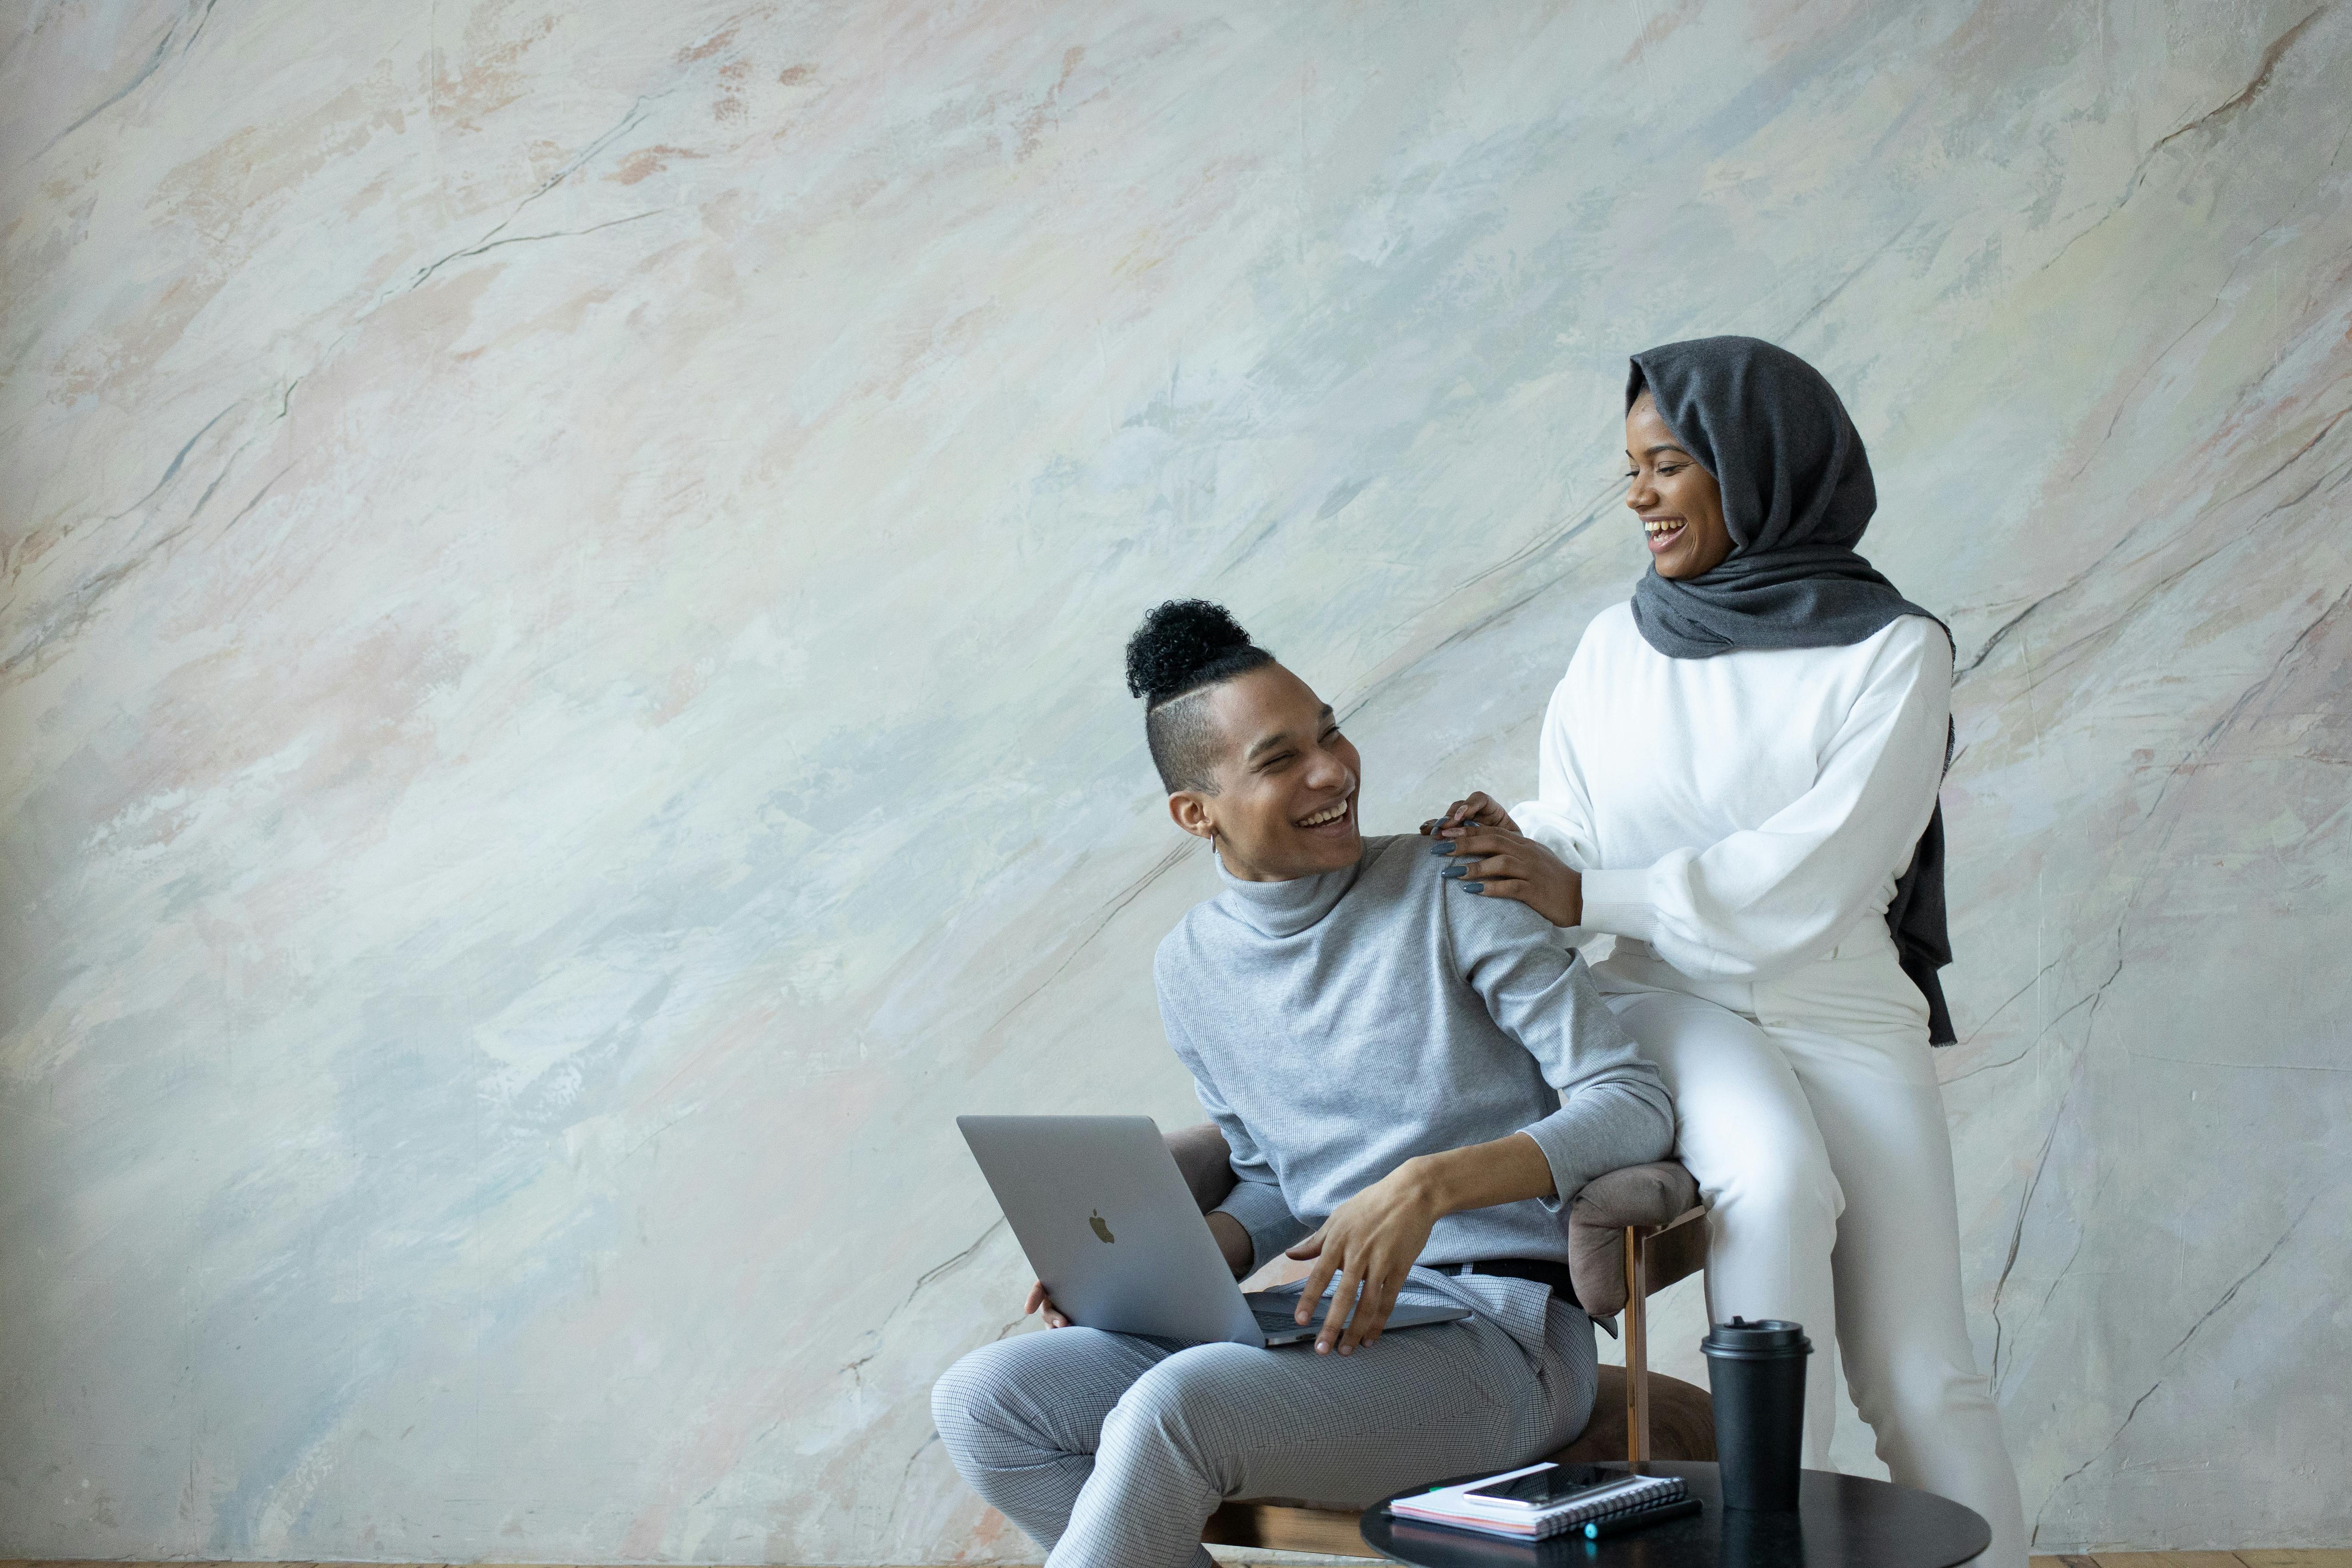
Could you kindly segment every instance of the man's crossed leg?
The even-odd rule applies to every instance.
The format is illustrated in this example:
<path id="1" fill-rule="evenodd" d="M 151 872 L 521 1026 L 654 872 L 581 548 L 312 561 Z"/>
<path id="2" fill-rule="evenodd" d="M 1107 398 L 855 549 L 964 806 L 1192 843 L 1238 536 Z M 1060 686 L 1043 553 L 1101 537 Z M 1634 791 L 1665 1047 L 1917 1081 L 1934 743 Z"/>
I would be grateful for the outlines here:
<path id="1" fill-rule="evenodd" d="M 1571 1303 L 1550 1302 L 1539 1354 L 1532 1354 L 1489 1316 L 1389 1333 L 1346 1357 L 1230 1344 L 1180 1346 L 1171 1342 L 1072 1327 L 998 1342 L 965 1356 L 935 1385 L 935 1425 L 956 1468 L 984 1498 L 1048 1551 L 1049 1568 L 1206 1568 L 1200 1533 L 1210 1513 L 1227 1497 L 1277 1497 L 1360 1506 L 1420 1481 L 1522 1465 L 1572 1439 L 1588 1420 L 1598 1374 L 1590 1320 Z M 1541 1287 L 1498 1279 L 1486 1287 L 1540 1294 Z"/>

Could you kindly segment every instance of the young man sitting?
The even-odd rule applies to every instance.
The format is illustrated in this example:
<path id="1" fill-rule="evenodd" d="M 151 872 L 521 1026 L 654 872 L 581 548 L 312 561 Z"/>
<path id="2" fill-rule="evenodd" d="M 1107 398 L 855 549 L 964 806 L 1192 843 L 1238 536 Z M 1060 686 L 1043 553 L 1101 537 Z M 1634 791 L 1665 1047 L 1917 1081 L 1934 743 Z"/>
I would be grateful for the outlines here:
<path id="1" fill-rule="evenodd" d="M 1597 1376 L 1592 1329 L 1568 1288 L 1565 1204 L 1591 1176 L 1666 1156 L 1674 1123 L 1663 1081 L 1617 1026 L 1579 960 L 1532 910 L 1448 875 L 1438 839 L 1360 837 L 1357 818 L 1360 761 L 1325 703 L 1214 605 L 1191 600 L 1154 610 L 1128 647 L 1129 685 L 1147 700 L 1147 736 L 1178 826 L 1213 844 L 1225 889 L 1190 911 L 1160 946 L 1155 969 L 1164 1027 L 1231 1150 L 1237 1185 L 1207 1220 L 1237 1279 L 1283 1253 L 1315 1262 L 1299 1298 L 1301 1325 L 1329 1287 L 1333 1304 L 1311 1349 L 1193 1344 L 1070 1327 L 1037 1286 L 1029 1301 L 1057 1331 L 1000 1340 L 962 1358 L 934 1388 L 936 1426 L 958 1470 L 982 1496 L 1049 1551 L 1049 1568 L 1202 1568 L 1202 1526 L 1223 1498 L 1273 1495 L 1359 1505 L 1429 1479 L 1523 1464 L 1571 1440 L 1588 1421 Z M 1381 1334 L 1398 1300 L 1450 1300 L 1473 1309 L 1470 1319 Z"/>

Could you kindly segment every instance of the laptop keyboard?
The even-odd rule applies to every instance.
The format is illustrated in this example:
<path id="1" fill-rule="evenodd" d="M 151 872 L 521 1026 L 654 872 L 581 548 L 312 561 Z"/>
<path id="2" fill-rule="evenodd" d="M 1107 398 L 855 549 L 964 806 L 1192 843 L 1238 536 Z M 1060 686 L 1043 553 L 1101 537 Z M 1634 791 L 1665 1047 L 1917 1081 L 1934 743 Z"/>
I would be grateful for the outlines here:
<path id="1" fill-rule="evenodd" d="M 1294 1331 L 1302 1328 L 1295 1320 L 1295 1309 L 1286 1310 L 1252 1305 L 1251 1310 L 1261 1330 L 1267 1331 Z M 1319 1323 L 1322 1314 L 1319 1310 L 1315 1321 Z"/>

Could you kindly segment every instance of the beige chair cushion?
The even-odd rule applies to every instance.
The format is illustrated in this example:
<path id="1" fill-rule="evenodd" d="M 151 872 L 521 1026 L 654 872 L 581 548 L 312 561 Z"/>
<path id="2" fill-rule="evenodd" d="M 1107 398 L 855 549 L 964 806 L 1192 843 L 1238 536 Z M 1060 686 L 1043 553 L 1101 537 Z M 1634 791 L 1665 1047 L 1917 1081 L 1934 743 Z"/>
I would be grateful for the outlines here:
<path id="1" fill-rule="evenodd" d="M 1627 1302 L 1622 1231 L 1627 1227 L 1664 1226 L 1697 1203 L 1696 1182 L 1679 1162 L 1661 1162 L 1616 1170 L 1593 1179 L 1572 1200 L 1570 1210 L 1570 1276 L 1580 1305 L 1591 1317 L 1605 1318 L 1622 1311 Z"/>
<path id="2" fill-rule="evenodd" d="M 1664 1226 L 1696 1205 L 1698 1190 L 1694 1177 L 1679 1162 L 1665 1161 L 1622 1168 L 1596 1177 L 1580 1190 L 1570 1205 L 1572 1225 L 1600 1228 Z"/>

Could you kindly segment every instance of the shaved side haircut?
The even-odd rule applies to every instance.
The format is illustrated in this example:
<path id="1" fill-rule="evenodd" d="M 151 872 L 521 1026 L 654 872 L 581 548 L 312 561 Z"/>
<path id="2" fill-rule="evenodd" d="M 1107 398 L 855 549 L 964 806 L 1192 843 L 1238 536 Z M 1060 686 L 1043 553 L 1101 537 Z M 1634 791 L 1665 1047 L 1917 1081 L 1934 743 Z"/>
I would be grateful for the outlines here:
<path id="1" fill-rule="evenodd" d="M 1204 698 L 1208 689 L 1236 676 L 1274 662 L 1272 654 L 1255 645 L 1224 607 L 1204 600 L 1167 601 L 1151 611 L 1126 646 L 1127 682 L 1131 694 L 1146 700 L 1146 735 L 1151 758 L 1168 793 L 1190 790 L 1213 795 L 1220 739 L 1209 720 Z"/>

